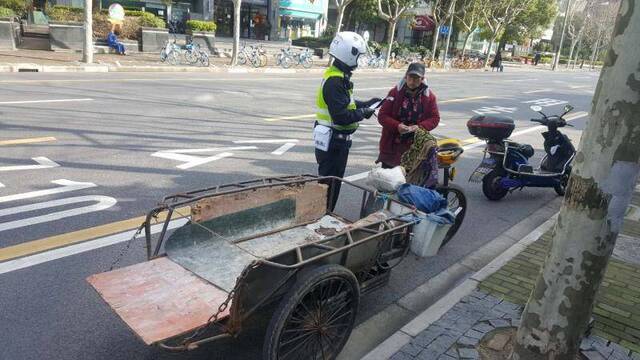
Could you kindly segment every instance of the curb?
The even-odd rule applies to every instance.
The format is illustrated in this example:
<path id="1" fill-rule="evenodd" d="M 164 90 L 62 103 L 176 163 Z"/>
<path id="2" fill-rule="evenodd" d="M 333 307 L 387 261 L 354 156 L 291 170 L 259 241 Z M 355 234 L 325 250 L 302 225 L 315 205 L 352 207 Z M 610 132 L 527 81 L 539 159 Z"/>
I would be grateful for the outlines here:
<path id="1" fill-rule="evenodd" d="M 499 236 L 421 285 L 367 320 L 354 329 L 349 341 L 338 358 L 342 360 L 361 358 L 369 360 L 387 359 L 458 302 L 461 298 L 475 289 L 478 283 L 497 270 L 523 250 L 553 225 L 562 198 L 558 198 L 537 210 Z"/>
<path id="2" fill-rule="evenodd" d="M 498 270 L 536 240 L 547 231 L 553 227 L 557 217 L 557 213 L 514 244 L 492 261 L 476 272 L 423 312 L 362 358 L 364 360 L 379 360 L 388 359 L 421 332 L 427 328 L 441 317 L 463 298 L 468 295 L 476 288 L 479 283 Z"/>

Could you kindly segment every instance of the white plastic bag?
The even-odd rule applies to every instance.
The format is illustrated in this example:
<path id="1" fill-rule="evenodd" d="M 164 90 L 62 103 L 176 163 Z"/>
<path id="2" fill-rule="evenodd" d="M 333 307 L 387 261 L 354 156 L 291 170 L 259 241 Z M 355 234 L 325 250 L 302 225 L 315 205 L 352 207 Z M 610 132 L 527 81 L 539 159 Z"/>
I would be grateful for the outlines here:
<path id="1" fill-rule="evenodd" d="M 396 191 L 398 187 L 406 182 L 404 170 L 401 166 L 397 166 L 391 169 L 384 169 L 380 167 L 373 168 L 369 173 L 367 179 L 367 184 L 382 192 L 392 192 Z"/>

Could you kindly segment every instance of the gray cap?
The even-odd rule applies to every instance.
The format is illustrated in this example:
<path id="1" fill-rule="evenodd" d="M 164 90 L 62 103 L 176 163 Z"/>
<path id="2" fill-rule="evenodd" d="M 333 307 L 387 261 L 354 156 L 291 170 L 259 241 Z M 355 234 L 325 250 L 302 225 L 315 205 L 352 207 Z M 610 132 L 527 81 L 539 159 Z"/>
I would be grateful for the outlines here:
<path id="1" fill-rule="evenodd" d="M 421 77 L 425 77 L 425 67 L 423 64 L 419 63 L 411 63 L 408 68 L 407 72 L 405 73 L 408 75 L 417 75 Z"/>

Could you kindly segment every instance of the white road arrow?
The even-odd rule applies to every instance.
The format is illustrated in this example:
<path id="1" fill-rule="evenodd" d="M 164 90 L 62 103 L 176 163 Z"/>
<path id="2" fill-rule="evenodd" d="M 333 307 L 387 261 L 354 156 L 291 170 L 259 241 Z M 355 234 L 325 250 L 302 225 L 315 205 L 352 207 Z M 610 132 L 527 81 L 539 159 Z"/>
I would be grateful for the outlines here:
<path id="1" fill-rule="evenodd" d="M 8 171 L 27 170 L 40 169 L 51 168 L 61 166 L 53 161 L 45 157 L 36 157 L 31 159 L 35 161 L 40 165 L 28 165 L 8 166 L 0 167 L 0 171 Z"/>
<path id="2" fill-rule="evenodd" d="M 277 156 L 282 155 L 297 144 L 299 140 L 297 139 L 268 139 L 266 140 L 242 140 L 234 141 L 234 143 L 239 144 L 277 144 L 282 143 L 284 144 L 277 149 L 270 153 Z"/>
<path id="3" fill-rule="evenodd" d="M 31 217 L 29 218 L 0 223 L 0 231 L 4 231 L 23 227 L 62 219 L 68 217 L 75 216 L 91 212 L 100 211 L 111 207 L 117 203 L 117 200 L 111 197 L 99 195 L 92 195 L 88 196 L 81 196 L 49 201 L 33 204 L 8 208 L 0 210 L 0 217 L 55 207 L 86 202 L 98 202 L 95 204 L 73 209 L 60 211 L 44 215 Z"/>
<path id="4" fill-rule="evenodd" d="M 78 190 L 95 187 L 97 186 L 96 184 L 87 182 L 77 182 L 69 180 L 63 179 L 55 180 L 50 182 L 54 184 L 61 185 L 61 187 L 53 188 L 54 189 L 41 190 L 11 195 L 0 197 L 0 203 L 37 197 L 54 194 Z"/>
<path id="5" fill-rule="evenodd" d="M 253 150 L 258 148 L 254 146 L 242 146 L 240 147 L 214 148 L 194 149 L 164 150 L 151 154 L 151 156 L 169 159 L 183 162 L 183 164 L 175 166 L 180 169 L 187 169 L 224 158 L 233 156 L 233 153 L 227 151 L 244 150 Z M 199 153 L 216 152 L 219 151 L 224 151 L 224 152 L 211 156 L 207 157 L 188 155 L 187 154 Z"/>

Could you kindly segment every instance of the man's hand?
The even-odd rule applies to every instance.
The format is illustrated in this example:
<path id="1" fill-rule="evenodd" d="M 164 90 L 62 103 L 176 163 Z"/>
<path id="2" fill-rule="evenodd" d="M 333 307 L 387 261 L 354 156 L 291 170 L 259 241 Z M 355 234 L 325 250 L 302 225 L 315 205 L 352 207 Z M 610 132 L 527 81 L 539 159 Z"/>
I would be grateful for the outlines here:
<path id="1" fill-rule="evenodd" d="M 401 122 L 398 126 L 398 131 L 401 135 L 402 134 L 413 132 L 417 130 L 417 126 L 409 126 L 405 125 L 402 123 Z"/>
<path id="2" fill-rule="evenodd" d="M 375 112 L 375 110 L 368 107 L 364 108 L 362 108 L 363 117 L 367 119 L 369 119 Z"/>
<path id="3" fill-rule="evenodd" d="M 379 98 L 371 98 L 371 99 L 365 102 L 364 101 L 364 105 L 367 107 L 371 107 L 374 104 L 383 100 Z"/>

